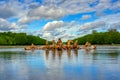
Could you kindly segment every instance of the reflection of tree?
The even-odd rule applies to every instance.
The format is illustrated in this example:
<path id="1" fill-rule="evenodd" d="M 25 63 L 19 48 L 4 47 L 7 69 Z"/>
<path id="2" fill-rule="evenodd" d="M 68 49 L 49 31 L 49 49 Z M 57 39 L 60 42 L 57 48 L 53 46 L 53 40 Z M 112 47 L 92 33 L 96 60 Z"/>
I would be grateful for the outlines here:
<path id="1" fill-rule="evenodd" d="M 48 60 L 49 54 L 49 50 L 47 50 L 45 51 L 46 55 L 46 59 Z"/>
<path id="2" fill-rule="evenodd" d="M 100 53 L 94 53 L 93 56 L 93 60 L 111 60 L 112 59 L 117 60 L 119 55 L 119 53 L 102 53 L 104 54 Z"/>
<path id="3" fill-rule="evenodd" d="M 118 53 L 109 53 L 108 56 L 112 58 L 116 58 L 117 59 L 119 55 Z"/>
<path id="4" fill-rule="evenodd" d="M 2 58 L 6 60 L 12 60 L 14 57 L 15 59 L 22 58 L 23 60 L 23 56 L 24 58 L 26 54 L 23 52 L 0 52 L 0 58 Z"/>

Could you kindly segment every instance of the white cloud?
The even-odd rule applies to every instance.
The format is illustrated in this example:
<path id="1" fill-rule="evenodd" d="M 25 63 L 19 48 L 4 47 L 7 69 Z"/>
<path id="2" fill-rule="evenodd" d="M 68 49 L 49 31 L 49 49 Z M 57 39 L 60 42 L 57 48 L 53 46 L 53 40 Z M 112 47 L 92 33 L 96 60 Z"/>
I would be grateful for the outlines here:
<path id="1" fill-rule="evenodd" d="M 98 5 L 97 5 L 93 8 L 98 11 L 101 10 L 107 9 L 111 7 L 111 5 L 110 0 L 100 0 Z"/>
<path id="2" fill-rule="evenodd" d="M 62 21 L 54 21 L 52 22 L 48 22 L 43 28 L 44 31 L 49 31 L 54 30 L 58 28 L 60 28 L 62 27 L 62 29 L 65 25 L 66 24 Z"/>
<path id="3" fill-rule="evenodd" d="M 120 29 L 120 20 L 119 22 L 114 23 L 108 28 L 115 29 Z"/>
<path id="4" fill-rule="evenodd" d="M 27 24 L 35 20 L 38 20 L 40 18 L 38 17 L 31 17 L 26 16 L 19 18 L 19 19 L 17 23 L 20 24 Z"/>
<path id="5" fill-rule="evenodd" d="M 1 31 L 5 31 L 14 30 L 19 28 L 16 23 L 11 23 L 7 21 L 4 19 L 0 18 L 0 29 Z"/>
<path id="6" fill-rule="evenodd" d="M 20 16 L 20 20 L 19 18 L 18 23 L 26 24 L 31 22 L 35 20 L 43 19 L 50 20 L 54 20 L 62 17 L 65 16 L 65 11 L 61 8 L 53 6 L 45 6 L 43 5 L 38 7 L 39 6 L 35 4 L 34 5 L 35 6 L 38 6 L 36 8 L 31 8 L 33 9 L 28 10 L 28 12 L 24 14 L 21 14 Z M 29 7 L 32 5 L 28 5 Z M 32 6 L 33 7 L 33 3 Z"/>
<path id="7" fill-rule="evenodd" d="M 77 34 L 78 31 L 80 35 L 86 34 L 91 31 L 89 30 L 96 29 L 103 29 L 107 30 L 109 28 L 119 28 L 119 23 L 120 17 L 119 19 L 120 14 L 111 15 L 107 16 L 104 16 L 103 11 L 106 9 L 115 10 L 119 10 L 120 8 L 120 1 L 118 0 L 118 1 L 114 3 L 110 3 L 110 0 L 99 0 L 97 4 L 96 0 L 58 0 L 43 0 L 43 2 L 44 3 L 40 4 L 36 2 L 33 3 L 33 0 L 25 0 L 24 3 L 22 3 L 13 0 L 6 3 L 2 2 L 1 4 L 0 11 L 0 30 L 6 31 L 10 30 L 23 31 L 30 32 L 26 29 L 25 31 L 27 24 L 35 20 L 50 20 L 53 22 L 49 22 L 43 26 L 43 29 L 41 34 L 39 30 L 37 34 L 40 34 L 40 36 L 44 37 L 47 39 L 57 38 L 62 37 L 64 40 L 68 38 L 74 38 Z M 83 14 L 87 12 L 93 12 L 93 11 L 97 13 L 98 19 L 92 22 L 90 22 L 82 24 L 76 23 L 80 21 L 66 22 L 62 21 L 61 18 L 67 15 L 75 14 L 79 13 Z M 14 22 L 7 22 L 8 18 L 13 17 L 15 17 L 14 16 L 18 18 L 18 21 L 13 23 Z M 91 18 L 91 15 L 83 15 L 81 19 L 83 20 Z M 95 4 L 92 8 L 90 5 L 90 4 Z M 54 21 L 51 20 L 56 20 Z"/>
<path id="8" fill-rule="evenodd" d="M 28 5 L 29 10 L 30 9 L 35 9 L 39 7 L 40 6 L 39 3 L 35 2 L 34 2 Z"/>
<path id="9" fill-rule="evenodd" d="M 58 19 L 66 15 L 80 13 L 96 11 L 97 13 L 98 14 L 101 9 L 101 13 L 102 15 L 103 11 L 103 10 L 108 9 L 119 9 L 120 7 L 119 3 L 120 3 L 118 0 L 116 3 L 115 3 L 111 5 L 110 1 L 108 0 L 100 0 L 94 7 L 90 7 L 90 4 L 92 4 L 96 3 L 96 0 L 69 0 L 71 1 L 63 0 L 45 0 L 42 2 L 44 3 L 40 5 L 38 2 L 34 2 L 33 0 L 31 2 L 31 0 L 29 1 L 24 1 L 24 3 L 21 3 L 17 1 L 11 1 L 7 3 L 3 4 L 2 3 L 2 7 L 0 7 L 0 17 L 3 18 L 8 18 L 14 16 L 18 16 L 16 17 L 20 18 L 18 22 L 19 24 L 19 22 L 23 24 L 27 24 L 35 20 L 43 19 L 47 19 L 54 20 Z M 86 15 L 82 17 L 83 20 L 91 17 Z M 97 16 L 101 15 L 100 14 L 98 15 Z"/>
<path id="10" fill-rule="evenodd" d="M 48 19 L 56 19 L 61 17 L 64 16 L 65 13 L 64 10 L 61 9 L 61 8 L 53 6 L 43 6 L 43 5 L 35 9 L 30 10 L 28 14 L 28 16 L 32 17 L 36 17 Z"/>
<path id="11" fill-rule="evenodd" d="M 120 0 L 117 1 L 111 4 L 113 5 L 110 7 L 111 10 L 120 9 Z"/>
<path id="12" fill-rule="evenodd" d="M 115 29 L 119 28 L 119 24 L 120 16 L 119 18 L 120 14 L 113 14 L 115 15 L 110 15 L 103 17 L 102 17 L 99 19 L 92 22 L 86 23 L 82 25 L 80 25 L 80 27 L 79 31 L 88 31 L 96 29 L 100 29 L 99 30 L 101 29 L 104 30 L 108 30 L 110 28 L 117 28 Z"/>
<path id="13" fill-rule="evenodd" d="M 91 33 L 92 30 L 99 30 L 100 32 L 100 30 L 104 31 L 102 30 L 106 31 L 111 28 L 118 29 L 120 29 L 120 20 L 119 22 L 120 18 L 120 14 L 116 14 L 112 15 L 109 15 L 104 17 L 100 17 L 102 18 L 96 20 L 92 22 L 81 24 L 77 23 L 74 21 L 69 22 L 69 23 L 67 22 L 59 21 L 48 22 L 44 27 L 42 31 L 38 31 L 38 34 L 42 34 L 39 36 L 42 37 L 48 40 L 52 40 L 53 39 L 57 40 L 58 38 L 62 38 L 63 41 L 67 41 L 69 39 L 73 39 L 87 34 Z M 60 25 L 60 24 L 62 22 L 63 25 L 63 23 L 65 24 L 60 27 L 59 25 Z M 60 23 L 58 24 L 56 23 Z"/>
<path id="14" fill-rule="evenodd" d="M 16 15 L 16 14 L 11 8 L 10 10 L 7 6 L 7 8 L 0 8 L 0 18 L 9 18 Z"/>
<path id="15" fill-rule="evenodd" d="M 44 38 L 48 40 L 53 40 L 54 38 L 54 36 L 49 32 L 43 32 L 42 34 L 42 38 Z"/>
<path id="16" fill-rule="evenodd" d="M 91 15 L 83 15 L 81 19 L 84 20 L 91 18 Z"/>
<path id="17" fill-rule="evenodd" d="M 53 39 L 57 40 L 58 38 L 62 38 L 63 41 L 67 41 L 67 39 L 73 39 L 74 38 L 76 34 L 75 35 L 76 31 L 77 33 L 78 25 L 76 27 L 76 23 L 73 21 L 72 21 L 68 23 L 61 21 L 52 21 L 54 22 L 50 22 L 46 23 L 46 24 L 41 32 L 41 29 L 40 31 L 36 31 L 35 34 L 37 35 L 38 33 L 39 36 L 48 40 L 53 40 Z"/>
<path id="18" fill-rule="evenodd" d="M 1 5 L 0 10 L 0 18 L 4 18 L 7 19 L 5 18 L 16 17 L 14 16 L 19 17 L 21 14 L 22 16 L 26 14 L 27 10 L 26 8 L 26 10 L 23 8 L 27 7 L 23 4 L 17 1 L 15 1 L 11 0 L 11 1 L 3 3 L 0 4 Z"/>
<path id="19" fill-rule="evenodd" d="M 101 27 L 99 28 L 105 27 L 106 23 L 103 21 L 94 21 L 96 22 L 87 23 L 81 26 L 80 28 L 81 32 L 83 30 L 92 30 L 96 28 L 97 28 Z"/>
<path id="20" fill-rule="evenodd" d="M 0 7 L 0 17 L 3 18 L 8 18 L 14 16 L 20 16 L 21 19 L 24 19 L 21 17 L 26 17 L 29 19 L 26 19 L 25 23 L 28 22 L 30 22 L 37 19 L 42 19 L 40 18 L 49 19 L 57 19 L 62 17 L 66 15 L 79 13 L 90 12 L 94 11 L 99 12 L 100 9 L 101 11 L 101 12 L 106 9 L 119 9 L 120 7 L 120 1 L 118 0 L 118 1 L 114 3 L 110 3 L 110 1 L 108 0 L 101 0 L 93 7 L 90 6 L 90 4 L 92 4 L 96 3 L 96 0 L 69 0 L 71 1 L 63 0 L 44 0 L 42 5 L 41 6 L 38 2 L 34 2 L 30 0 L 28 1 L 24 1 L 24 3 L 21 3 L 17 1 L 10 1 L 7 3 L 2 4 L 2 7 Z M 29 20 L 30 18 L 30 21 Z"/>

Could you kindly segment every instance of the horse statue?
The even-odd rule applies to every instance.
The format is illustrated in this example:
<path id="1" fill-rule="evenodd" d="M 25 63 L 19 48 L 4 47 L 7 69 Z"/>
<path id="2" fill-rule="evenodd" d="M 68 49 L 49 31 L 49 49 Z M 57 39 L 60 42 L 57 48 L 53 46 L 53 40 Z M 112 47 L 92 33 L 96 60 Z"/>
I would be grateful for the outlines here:
<path id="1" fill-rule="evenodd" d="M 95 45 L 91 45 L 91 43 L 90 42 L 86 42 L 84 46 L 83 45 L 83 49 L 96 49 L 96 46 Z"/>
<path id="2" fill-rule="evenodd" d="M 63 46 L 63 44 L 61 38 L 59 38 L 57 44 L 56 48 L 59 50 L 62 50 Z"/>
<path id="3" fill-rule="evenodd" d="M 52 49 L 56 49 L 56 43 L 54 39 L 52 42 L 52 44 L 50 48 Z"/>
<path id="4" fill-rule="evenodd" d="M 31 46 L 28 46 L 23 49 L 28 50 L 33 50 L 31 49 L 35 50 L 39 48 L 32 43 Z"/>
<path id="5" fill-rule="evenodd" d="M 46 39 L 46 45 L 44 46 L 40 46 L 39 50 L 40 49 L 49 49 L 50 48 L 49 43 Z"/>
<path id="6" fill-rule="evenodd" d="M 68 40 L 67 43 L 66 48 L 68 49 L 72 49 L 72 45 L 70 45 L 74 42 L 72 40 Z"/>
<path id="7" fill-rule="evenodd" d="M 78 46 L 78 40 L 76 40 L 73 45 L 73 49 L 80 49 L 80 46 Z"/>

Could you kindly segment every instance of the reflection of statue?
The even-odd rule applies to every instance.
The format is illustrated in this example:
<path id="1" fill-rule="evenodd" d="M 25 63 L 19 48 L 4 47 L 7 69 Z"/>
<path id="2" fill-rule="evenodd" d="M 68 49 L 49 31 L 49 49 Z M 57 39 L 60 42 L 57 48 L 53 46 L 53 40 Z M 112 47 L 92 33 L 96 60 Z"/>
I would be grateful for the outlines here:
<path id="1" fill-rule="evenodd" d="M 68 48 L 67 53 L 68 58 L 71 58 L 71 50 L 69 49 Z"/>
<path id="2" fill-rule="evenodd" d="M 78 49 L 76 49 L 75 48 L 74 53 L 77 59 L 78 57 Z"/>
<path id="3" fill-rule="evenodd" d="M 46 52 L 46 58 L 48 61 L 49 54 L 49 50 L 46 50 L 45 54 Z"/>
<path id="4" fill-rule="evenodd" d="M 62 55 L 62 50 L 57 50 L 59 59 L 61 59 Z"/>
<path id="5" fill-rule="evenodd" d="M 95 50 L 93 49 L 85 49 L 85 53 L 87 54 L 91 54 L 94 53 Z"/>
<path id="6" fill-rule="evenodd" d="M 52 58 L 54 61 L 55 58 L 55 53 L 56 55 L 55 51 L 57 50 L 53 49 L 52 52 Z"/>

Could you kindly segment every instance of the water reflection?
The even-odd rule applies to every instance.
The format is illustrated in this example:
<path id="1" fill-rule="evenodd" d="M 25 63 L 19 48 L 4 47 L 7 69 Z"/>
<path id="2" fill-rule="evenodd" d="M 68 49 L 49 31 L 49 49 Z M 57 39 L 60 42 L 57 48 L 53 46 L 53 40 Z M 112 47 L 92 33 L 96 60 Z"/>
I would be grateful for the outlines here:
<path id="1" fill-rule="evenodd" d="M 9 60 L 11 60 L 19 58 L 23 58 L 23 60 L 26 55 L 25 52 L 22 51 L 18 52 L 10 52 L 6 51 L 8 52 L 0 52 L 0 59 Z"/>
<path id="2" fill-rule="evenodd" d="M 60 61 L 61 60 L 62 54 L 62 50 L 57 50 L 57 54 Z"/>
<path id="3" fill-rule="evenodd" d="M 94 53 L 93 56 L 93 60 L 102 59 L 100 60 L 107 59 L 118 59 L 119 53 L 111 53 L 107 54 L 109 53 L 104 53 L 104 55 L 101 53 Z M 98 59 L 98 56 L 102 56 L 100 57 Z"/>
<path id="4" fill-rule="evenodd" d="M 54 50 L 53 48 L 52 53 L 53 60 L 55 60 L 56 52 L 55 48 Z"/>
<path id="5" fill-rule="evenodd" d="M 47 50 L 45 51 L 46 57 L 47 61 L 48 60 L 49 54 L 49 50 Z"/>
<path id="6" fill-rule="evenodd" d="M 54 60 L 58 58 L 60 61 L 62 58 L 62 54 L 63 56 L 67 55 L 67 57 L 70 61 L 71 57 L 75 57 L 77 60 L 78 56 L 78 49 L 72 50 L 57 50 L 53 49 L 55 50 L 45 50 L 46 61 L 47 59 L 48 61 L 51 57 L 53 61 Z"/>
<path id="7" fill-rule="evenodd" d="M 67 55 L 70 60 L 71 58 L 71 50 L 67 50 Z"/>
<path id="8" fill-rule="evenodd" d="M 120 76 L 119 78 L 120 72 L 120 48 L 116 47 L 114 47 L 114 51 L 111 47 L 104 47 L 107 48 L 109 49 L 105 50 L 104 48 L 100 47 L 100 50 L 98 47 L 97 50 L 87 50 L 83 49 L 77 50 L 41 50 L 29 51 L 25 51 L 21 49 L 17 51 L 17 50 L 14 51 L 13 49 L 9 51 L 0 51 L 0 80 L 7 80 L 5 79 L 14 80 L 112 80 L 120 80 Z M 115 49 L 117 48 L 117 50 Z M 20 51 L 21 50 L 23 51 Z"/>

